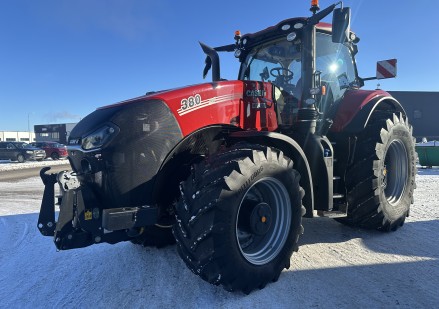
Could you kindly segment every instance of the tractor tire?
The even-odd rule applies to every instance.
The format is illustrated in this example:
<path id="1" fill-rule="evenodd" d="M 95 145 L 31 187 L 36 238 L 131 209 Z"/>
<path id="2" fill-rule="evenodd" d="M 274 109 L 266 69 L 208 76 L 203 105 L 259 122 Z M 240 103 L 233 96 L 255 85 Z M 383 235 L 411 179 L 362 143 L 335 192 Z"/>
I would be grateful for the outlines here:
<path id="1" fill-rule="evenodd" d="M 297 251 L 299 235 L 303 233 L 302 216 L 306 211 L 301 202 L 305 192 L 299 185 L 300 175 L 293 167 L 293 162 L 278 150 L 258 145 L 245 144 L 236 146 L 194 165 L 188 179 L 180 185 L 181 197 L 176 207 L 176 223 L 173 228 L 179 255 L 192 272 L 211 284 L 222 285 L 227 291 L 241 291 L 247 294 L 257 288 L 262 289 L 269 282 L 276 281 L 284 268 L 289 268 L 293 250 Z"/>
<path id="2" fill-rule="evenodd" d="M 164 227 L 155 225 L 153 226 L 149 226 L 142 228 L 142 233 L 130 241 L 134 244 L 141 245 L 145 247 L 151 247 L 162 248 L 170 245 L 174 245 L 176 243 L 175 238 L 172 232 L 172 226 L 168 227 Z"/>
<path id="3" fill-rule="evenodd" d="M 406 218 L 409 214 L 410 206 L 413 202 L 413 194 L 415 187 L 415 178 L 417 171 L 416 163 L 415 140 L 412 135 L 412 128 L 402 116 L 386 112 L 376 112 L 370 122 L 358 137 L 353 163 L 347 171 L 345 180 L 346 184 L 348 208 L 347 218 L 339 219 L 340 222 L 355 226 L 386 231 L 394 231 L 404 224 Z"/>

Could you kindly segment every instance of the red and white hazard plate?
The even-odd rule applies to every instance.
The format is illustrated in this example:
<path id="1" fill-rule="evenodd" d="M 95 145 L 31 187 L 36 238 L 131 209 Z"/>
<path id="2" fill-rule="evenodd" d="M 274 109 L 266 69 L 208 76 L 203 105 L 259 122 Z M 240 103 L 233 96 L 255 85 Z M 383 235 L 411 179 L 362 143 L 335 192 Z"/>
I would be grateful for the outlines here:
<path id="1" fill-rule="evenodd" d="M 382 79 L 396 77 L 397 71 L 397 59 L 389 59 L 391 60 L 378 61 L 377 64 L 376 78 L 378 79 Z"/>

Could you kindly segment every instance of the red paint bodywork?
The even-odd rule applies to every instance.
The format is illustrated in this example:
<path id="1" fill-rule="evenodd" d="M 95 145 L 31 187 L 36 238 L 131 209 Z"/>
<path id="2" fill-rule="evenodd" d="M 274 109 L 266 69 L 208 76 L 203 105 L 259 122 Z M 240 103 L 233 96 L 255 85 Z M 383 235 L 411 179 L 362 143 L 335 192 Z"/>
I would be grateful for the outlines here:
<path id="1" fill-rule="evenodd" d="M 350 90 L 346 92 L 342 102 L 341 102 L 339 107 L 331 129 L 332 132 L 341 132 L 354 118 L 357 113 L 366 105 L 373 99 L 377 97 L 391 97 L 390 94 L 385 91 L 381 90 Z"/>
<path id="2" fill-rule="evenodd" d="M 139 100 L 161 100 L 165 102 L 175 116 L 184 137 L 199 129 L 211 125 L 221 124 L 234 125 L 246 130 L 269 131 L 275 131 L 278 127 L 277 115 L 273 95 L 273 87 L 271 83 L 261 82 L 236 80 L 202 84 L 158 92 L 118 103 L 113 105 L 102 107 L 103 108 L 133 103 Z M 382 90 L 357 90 L 348 90 L 341 103 L 331 128 L 331 132 L 340 132 L 353 120 L 355 116 L 368 102 L 377 97 L 390 97 L 390 94 Z M 201 99 L 199 103 L 194 103 L 192 107 L 183 109 L 183 100 L 196 97 L 198 94 Z"/>
<path id="3" fill-rule="evenodd" d="M 277 129 L 278 125 L 273 95 L 272 84 L 264 82 L 242 81 L 225 81 L 195 85 L 186 87 L 158 92 L 108 106 L 102 108 L 133 103 L 139 100 L 161 100 L 165 102 L 175 116 L 183 134 L 185 136 L 199 129 L 210 125 L 221 124 L 234 125 L 246 130 L 254 130 L 273 131 Z M 198 96 L 199 100 L 195 100 Z"/>

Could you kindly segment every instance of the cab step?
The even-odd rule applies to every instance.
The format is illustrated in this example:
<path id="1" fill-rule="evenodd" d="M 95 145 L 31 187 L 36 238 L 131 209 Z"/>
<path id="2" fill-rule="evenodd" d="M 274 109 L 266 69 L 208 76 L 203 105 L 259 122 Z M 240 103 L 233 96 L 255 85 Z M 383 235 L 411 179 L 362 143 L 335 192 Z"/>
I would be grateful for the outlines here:
<path id="1" fill-rule="evenodd" d="M 317 215 L 321 217 L 336 218 L 346 217 L 347 216 L 346 212 L 342 211 L 327 211 L 317 210 Z"/>

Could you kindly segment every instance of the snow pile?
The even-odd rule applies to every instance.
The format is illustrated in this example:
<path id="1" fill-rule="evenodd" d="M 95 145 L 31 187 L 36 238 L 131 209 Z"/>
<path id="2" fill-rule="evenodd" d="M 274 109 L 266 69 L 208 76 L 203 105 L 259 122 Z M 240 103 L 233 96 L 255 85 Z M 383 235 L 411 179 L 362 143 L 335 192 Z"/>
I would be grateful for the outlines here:
<path id="1" fill-rule="evenodd" d="M 439 148 L 439 141 L 427 141 L 429 142 L 424 142 L 416 143 L 416 146 L 419 147 L 431 147 L 438 146 Z"/>
<path id="2" fill-rule="evenodd" d="M 43 161 L 27 161 L 23 163 L 13 162 L 12 162 L 8 160 L 0 160 L 0 172 L 4 171 L 8 171 L 38 167 L 50 166 L 59 165 L 63 165 L 68 164 L 68 160 L 67 159 L 55 160 L 49 159 L 47 159 Z"/>

